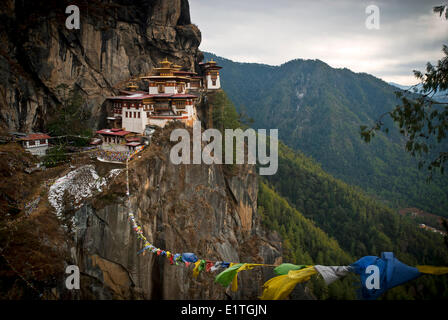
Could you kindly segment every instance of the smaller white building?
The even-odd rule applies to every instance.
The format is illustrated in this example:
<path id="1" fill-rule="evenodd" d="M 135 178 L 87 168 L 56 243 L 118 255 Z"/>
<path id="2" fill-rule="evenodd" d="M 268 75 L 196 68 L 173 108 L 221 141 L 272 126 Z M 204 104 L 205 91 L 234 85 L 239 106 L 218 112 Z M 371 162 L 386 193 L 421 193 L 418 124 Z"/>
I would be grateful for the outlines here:
<path id="1" fill-rule="evenodd" d="M 145 129 L 148 119 L 147 120 L 148 114 L 149 106 L 143 104 L 143 99 L 149 95 L 135 94 L 134 95 L 128 96 L 123 97 L 121 110 L 122 110 L 121 116 L 122 125 L 120 125 L 128 131 L 136 133 L 142 133 Z"/>
<path id="2" fill-rule="evenodd" d="M 201 68 L 203 69 L 204 77 L 204 85 L 207 90 L 216 90 L 221 88 L 220 81 L 220 77 L 219 70 L 223 68 L 219 66 L 217 66 L 215 61 L 211 60 L 211 61 L 204 63 L 200 63 Z"/>
<path id="3" fill-rule="evenodd" d="M 30 134 L 25 137 L 20 139 L 25 150 L 36 156 L 45 156 L 48 149 L 48 141 L 51 137 L 45 134 L 40 133 L 36 133 L 34 134 Z"/>
<path id="4" fill-rule="evenodd" d="M 116 152 L 126 152 L 130 149 L 127 145 L 127 139 L 132 133 L 129 131 L 118 129 L 103 129 L 95 132 L 100 135 L 102 142 L 101 149 L 105 151 Z"/>

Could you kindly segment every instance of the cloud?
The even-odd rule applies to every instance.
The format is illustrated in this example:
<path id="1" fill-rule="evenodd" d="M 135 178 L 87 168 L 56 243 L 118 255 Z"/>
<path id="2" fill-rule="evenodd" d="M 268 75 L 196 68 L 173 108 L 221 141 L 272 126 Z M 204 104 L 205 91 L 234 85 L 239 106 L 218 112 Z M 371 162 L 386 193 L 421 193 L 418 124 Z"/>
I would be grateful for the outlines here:
<path id="1" fill-rule="evenodd" d="M 202 32 L 203 41 L 200 48 L 235 61 L 264 63 L 278 65 L 296 58 L 311 59 L 319 59 L 334 67 L 346 67 L 356 72 L 367 72 L 386 80 L 410 84 L 415 83 L 412 70 L 423 70 L 427 61 L 435 62 L 442 57 L 441 48 L 448 38 L 448 22 L 432 13 L 432 7 L 440 4 L 440 0 L 421 1 L 417 0 L 352 1 L 346 0 L 339 1 L 321 0 L 314 1 L 268 0 L 223 1 L 209 0 L 190 0 L 190 7 L 193 23 L 198 24 Z M 380 30 L 369 30 L 365 27 L 366 7 L 373 4 L 380 8 Z"/>

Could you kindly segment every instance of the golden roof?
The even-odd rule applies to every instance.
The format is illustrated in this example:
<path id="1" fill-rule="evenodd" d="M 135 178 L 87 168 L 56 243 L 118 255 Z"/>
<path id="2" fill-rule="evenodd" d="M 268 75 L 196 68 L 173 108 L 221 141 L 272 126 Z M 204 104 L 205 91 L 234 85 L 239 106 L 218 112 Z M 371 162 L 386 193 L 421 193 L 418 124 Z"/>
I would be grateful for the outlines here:
<path id="1" fill-rule="evenodd" d="M 129 91 L 134 91 L 139 88 L 136 83 L 132 82 L 129 82 L 127 86 L 127 89 L 131 90 Z"/>
<path id="2" fill-rule="evenodd" d="M 130 91 L 134 91 L 139 88 L 136 82 L 140 79 L 134 77 L 134 78 L 129 79 L 127 84 L 126 87 L 126 88 L 132 90 Z"/>
<path id="3" fill-rule="evenodd" d="M 151 78 L 156 79 L 170 79 L 174 78 L 184 80 L 191 80 L 187 77 L 181 76 L 180 75 L 176 75 L 175 72 L 180 71 L 183 67 L 179 65 L 175 64 L 171 62 L 165 57 L 165 59 L 159 63 L 162 67 L 154 68 L 151 73 L 151 74 L 140 76 L 139 79 L 144 80 L 150 80 Z"/>
<path id="4" fill-rule="evenodd" d="M 173 64 L 169 61 L 168 60 L 166 57 L 165 60 L 164 60 L 160 63 L 164 68 L 169 67 Z"/>

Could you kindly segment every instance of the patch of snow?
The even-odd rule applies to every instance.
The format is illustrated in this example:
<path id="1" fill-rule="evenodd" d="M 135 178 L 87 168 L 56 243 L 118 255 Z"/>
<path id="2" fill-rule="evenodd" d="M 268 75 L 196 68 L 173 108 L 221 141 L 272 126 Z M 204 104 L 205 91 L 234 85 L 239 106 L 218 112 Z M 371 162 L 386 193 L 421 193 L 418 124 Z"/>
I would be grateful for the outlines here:
<path id="1" fill-rule="evenodd" d="M 112 169 L 108 174 L 107 179 L 111 179 L 114 178 L 124 170 L 125 169 Z"/>
<path id="2" fill-rule="evenodd" d="M 112 178 L 116 177 L 123 169 L 114 169 L 109 172 L 106 178 L 100 177 L 96 171 L 93 165 L 86 165 L 70 172 L 66 175 L 56 180 L 49 190 L 48 199 L 51 205 L 55 208 L 57 217 L 61 217 L 64 207 L 64 196 L 68 196 L 73 202 L 75 208 L 79 208 L 84 199 L 91 197 L 98 192 L 102 192 L 102 188 L 107 185 L 108 181 Z"/>
<path id="3" fill-rule="evenodd" d="M 298 99 L 302 99 L 303 98 L 305 94 L 304 92 L 300 92 L 300 89 L 298 88 L 296 88 L 295 92 Z"/>

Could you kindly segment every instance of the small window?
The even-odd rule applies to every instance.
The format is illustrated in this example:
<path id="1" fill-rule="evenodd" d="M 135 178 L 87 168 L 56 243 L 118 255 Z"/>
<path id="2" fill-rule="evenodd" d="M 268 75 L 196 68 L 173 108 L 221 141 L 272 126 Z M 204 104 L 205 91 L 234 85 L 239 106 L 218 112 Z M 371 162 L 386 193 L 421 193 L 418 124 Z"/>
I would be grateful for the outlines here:
<path id="1" fill-rule="evenodd" d="M 125 116 L 127 119 L 128 115 L 128 112 L 125 112 Z"/>
<path id="2" fill-rule="evenodd" d="M 136 112 L 134 112 L 134 118 L 136 118 Z"/>
<path id="3" fill-rule="evenodd" d="M 138 112 L 138 118 L 140 118 L 140 112 Z"/>
<path id="4" fill-rule="evenodd" d="M 161 84 L 159 85 L 158 86 L 158 92 L 160 93 L 164 93 L 165 91 L 165 89 L 163 85 Z"/>

